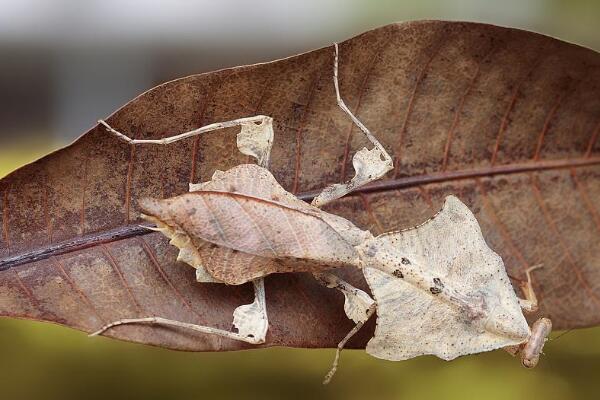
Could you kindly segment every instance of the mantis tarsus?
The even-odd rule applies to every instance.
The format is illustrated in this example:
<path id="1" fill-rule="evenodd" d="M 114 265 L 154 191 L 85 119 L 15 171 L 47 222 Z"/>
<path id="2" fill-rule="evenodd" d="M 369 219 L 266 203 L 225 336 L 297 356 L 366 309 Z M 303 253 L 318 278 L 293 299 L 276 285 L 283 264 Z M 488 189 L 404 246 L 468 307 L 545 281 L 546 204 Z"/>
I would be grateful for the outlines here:
<path id="1" fill-rule="evenodd" d="M 353 156 L 355 175 L 349 182 L 326 187 L 309 205 L 283 189 L 267 169 L 274 135 L 271 116 L 258 115 L 213 124 L 161 140 L 134 140 L 99 120 L 113 134 L 130 144 L 168 144 L 207 132 L 230 127 L 242 127 L 237 139 L 239 151 L 257 159 L 258 165 L 244 164 L 224 172 L 218 170 L 208 182 L 190 185 L 190 193 L 163 200 L 147 199 L 139 201 L 146 217 L 181 250 L 178 259 L 197 268 L 197 281 L 233 284 L 254 283 L 255 302 L 237 308 L 234 313 L 235 332 L 153 316 L 118 320 L 92 334 L 100 334 L 114 326 L 135 323 L 146 323 L 176 326 L 256 344 L 264 343 L 269 329 L 263 277 L 276 272 L 309 271 L 323 285 L 341 291 L 345 297 L 345 314 L 357 324 L 338 345 L 333 365 L 324 382 L 329 382 L 336 369 L 339 355 L 345 344 L 376 311 L 378 316 L 377 330 L 366 348 L 368 352 L 377 357 L 393 360 L 401 360 L 424 354 L 433 354 L 448 360 L 462 355 L 502 348 L 521 355 L 523 366 L 535 366 L 551 328 L 550 320 L 542 318 L 529 328 L 522 313 L 537 310 L 537 302 L 531 283 L 530 268 L 527 272 L 527 284 L 523 286 L 525 299 L 517 298 L 508 279 L 502 260 L 486 244 L 474 215 L 455 197 L 449 195 L 441 212 L 419 226 L 374 237 L 370 232 L 361 230 L 345 219 L 321 210 L 322 206 L 368 183 L 381 178 L 393 168 L 393 160 L 378 140 L 347 107 L 340 94 L 338 75 L 338 45 L 334 44 L 333 78 L 337 103 L 372 144 L 372 149 L 363 148 Z M 361 268 L 375 298 L 337 277 L 330 270 L 341 265 Z"/>

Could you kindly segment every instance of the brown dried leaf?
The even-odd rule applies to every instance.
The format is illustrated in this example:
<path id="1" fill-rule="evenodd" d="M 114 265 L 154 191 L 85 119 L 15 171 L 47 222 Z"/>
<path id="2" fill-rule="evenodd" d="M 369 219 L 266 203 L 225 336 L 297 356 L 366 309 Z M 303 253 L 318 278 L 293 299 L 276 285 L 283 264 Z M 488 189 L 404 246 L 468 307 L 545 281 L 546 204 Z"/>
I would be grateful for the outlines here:
<path id="1" fill-rule="evenodd" d="M 557 328 L 590 326 L 600 323 L 600 141 L 600 56 L 593 51 L 532 33 L 486 25 L 449 22 L 416 22 L 382 27 L 340 44 L 340 86 L 347 104 L 395 158 L 395 170 L 365 190 L 333 203 L 326 208 L 376 233 L 419 224 L 439 208 L 445 195 L 455 194 L 475 212 L 489 246 L 502 256 L 511 276 L 523 280 L 525 267 L 543 262 L 544 268 L 534 273 L 534 285 L 541 301 L 541 314 L 551 317 Z M 252 302 L 252 287 L 195 283 L 194 269 L 175 261 L 178 252 L 163 235 L 139 228 L 138 198 L 149 197 L 164 198 L 185 193 L 190 182 L 208 181 L 216 169 L 225 170 L 248 160 L 236 150 L 235 129 L 222 130 L 167 146 L 130 146 L 97 127 L 93 129 L 72 145 L 16 171 L 1 181 L 0 308 L 1 315 L 52 321 L 90 332 L 110 321 L 129 317 L 153 315 L 229 329 L 235 307 Z M 337 105 L 332 80 L 333 47 L 329 47 L 279 61 L 187 77 L 158 86 L 129 103 L 107 121 L 115 128 L 139 138 L 162 138 L 213 122 L 260 114 L 274 117 L 274 137 L 271 170 L 283 187 L 309 201 L 324 186 L 345 181 L 352 175 L 352 155 L 367 144 Z M 343 295 L 319 285 L 307 274 L 276 274 L 265 279 L 270 325 L 266 346 L 334 347 L 352 325 L 343 312 Z M 118 338 L 186 350 L 239 349 L 247 345 L 215 337 L 159 327 L 121 325 L 108 333 Z M 366 288 L 359 271 L 345 270 L 342 277 L 362 288 Z M 363 346 L 372 332 L 365 330 L 352 346 Z"/>

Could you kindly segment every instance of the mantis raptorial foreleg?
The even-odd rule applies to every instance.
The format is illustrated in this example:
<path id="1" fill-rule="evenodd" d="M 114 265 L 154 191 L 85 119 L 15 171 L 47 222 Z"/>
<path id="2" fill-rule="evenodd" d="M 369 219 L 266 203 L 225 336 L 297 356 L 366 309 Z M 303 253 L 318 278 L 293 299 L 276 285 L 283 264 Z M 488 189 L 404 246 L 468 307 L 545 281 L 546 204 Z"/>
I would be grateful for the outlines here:
<path id="1" fill-rule="evenodd" d="M 524 312 L 529 313 L 535 313 L 538 309 L 538 300 L 535 294 L 532 283 L 531 272 L 544 266 L 540 264 L 527 268 L 525 272 L 526 276 L 526 282 L 522 282 L 520 285 L 523 293 L 525 297 L 524 299 L 519 298 L 520 305 Z"/>
<path id="2" fill-rule="evenodd" d="M 543 347 L 552 328 L 552 324 L 549 318 L 540 318 L 532 325 L 531 334 L 527 342 L 519 346 L 513 346 L 507 347 L 504 349 L 514 356 L 519 355 L 523 366 L 531 368 L 537 365 L 539 358 L 543 351 Z M 518 301 L 524 313 L 535 313 L 538 309 L 538 301 L 532 283 L 531 272 L 544 266 L 540 264 L 525 269 L 526 281 L 521 283 L 520 286 L 525 298 L 523 299 L 519 298 Z"/>

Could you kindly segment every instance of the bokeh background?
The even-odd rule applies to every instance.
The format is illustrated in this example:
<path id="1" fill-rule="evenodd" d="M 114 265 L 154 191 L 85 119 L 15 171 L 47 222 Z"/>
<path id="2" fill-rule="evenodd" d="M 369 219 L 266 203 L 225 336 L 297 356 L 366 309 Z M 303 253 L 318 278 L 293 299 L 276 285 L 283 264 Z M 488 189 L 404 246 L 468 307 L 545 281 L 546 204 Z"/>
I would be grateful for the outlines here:
<path id="1" fill-rule="evenodd" d="M 0 0 L 0 176 L 69 142 L 141 92 L 170 79 L 226 67 L 275 59 L 326 45 L 387 23 L 417 19 L 443 19 L 476 21 L 533 30 L 600 51 L 600 0 L 405 0 L 401 1 L 349 0 L 158 1 L 148 0 Z M 449 364 L 428 356 L 396 364 L 375 359 L 358 350 L 344 352 L 339 373 L 328 388 L 319 384 L 333 357 L 333 350 L 275 349 L 216 354 L 176 352 L 101 338 L 89 339 L 83 334 L 60 326 L 0 318 L 0 399 L 141 398 L 151 399 L 272 398 L 406 399 L 427 398 L 475 398 L 558 399 L 595 397 L 600 389 L 600 328 L 555 333 L 538 368 L 526 371 L 506 353 L 498 352 L 462 358 Z"/>

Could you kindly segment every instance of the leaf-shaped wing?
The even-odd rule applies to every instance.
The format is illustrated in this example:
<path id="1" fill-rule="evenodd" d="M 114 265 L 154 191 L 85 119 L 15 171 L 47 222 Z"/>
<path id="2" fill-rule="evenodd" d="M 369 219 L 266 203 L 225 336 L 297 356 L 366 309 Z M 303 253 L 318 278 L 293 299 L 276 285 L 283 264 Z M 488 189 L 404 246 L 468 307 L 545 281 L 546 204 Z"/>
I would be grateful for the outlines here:
<path id="1" fill-rule="evenodd" d="M 191 252 L 196 248 L 202 264 L 214 278 L 233 284 L 239 284 L 273 272 L 312 271 L 354 264 L 358 258 L 352 242 L 345 239 L 332 225 L 346 227 L 351 223 L 342 224 L 339 217 L 322 218 L 323 212 L 297 199 L 282 188 L 268 171 L 258 166 L 243 165 L 226 172 L 217 173 L 212 181 L 193 188 L 199 190 L 164 200 L 146 199 L 141 201 L 142 210 L 153 220 L 173 239 L 181 234 L 185 240 L 172 240 L 172 243 Z"/>
<path id="2" fill-rule="evenodd" d="M 454 197 L 450 195 L 439 213 L 423 225 L 407 230 L 381 236 L 373 239 L 380 244 L 377 257 L 390 256 L 390 242 L 395 245 L 397 254 L 420 265 L 430 275 L 439 277 L 440 286 L 447 285 L 467 295 L 479 294 L 487 301 L 489 320 L 477 322 L 466 314 L 464 309 L 437 296 L 435 291 L 429 291 L 373 268 L 364 268 L 365 276 L 377 302 L 377 326 L 375 335 L 367 345 L 367 351 L 374 356 L 390 360 L 402 360 L 425 354 L 432 354 L 448 361 L 461 355 L 483 352 L 523 342 L 530 332 L 500 257 L 487 246 L 475 217 L 467 207 Z M 516 333 L 513 337 L 484 329 L 498 320 Z"/>
<path id="3" fill-rule="evenodd" d="M 279 184 L 271 173 L 266 169 L 254 164 L 242 164 L 225 171 L 221 171 L 217 170 L 209 181 L 197 184 L 190 184 L 190 192 L 197 191 L 215 191 L 232 192 L 269 200 L 287 205 L 302 210 L 315 210 L 315 208 L 308 206 L 305 202 L 288 192 Z"/>

